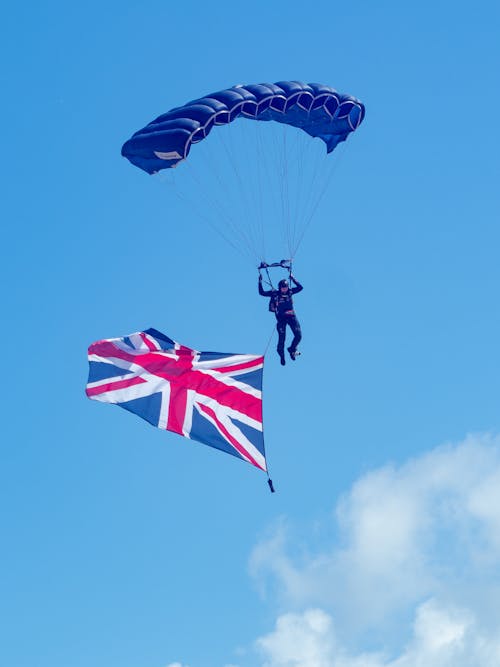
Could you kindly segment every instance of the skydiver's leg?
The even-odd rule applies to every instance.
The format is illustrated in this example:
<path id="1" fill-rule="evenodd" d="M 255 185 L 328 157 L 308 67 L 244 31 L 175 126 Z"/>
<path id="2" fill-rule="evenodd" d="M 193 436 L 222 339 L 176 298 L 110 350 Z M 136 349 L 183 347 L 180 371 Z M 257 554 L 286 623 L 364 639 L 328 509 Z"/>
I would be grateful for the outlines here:
<path id="1" fill-rule="evenodd" d="M 302 338 L 300 323 L 296 317 L 294 316 L 289 318 L 288 323 L 294 335 L 292 342 L 288 350 L 293 360 L 295 357 L 297 347 Z"/>
<path id="2" fill-rule="evenodd" d="M 285 365 L 284 347 L 286 334 L 286 319 L 278 319 L 277 324 L 278 338 L 277 351 L 280 357 L 281 365 Z"/>

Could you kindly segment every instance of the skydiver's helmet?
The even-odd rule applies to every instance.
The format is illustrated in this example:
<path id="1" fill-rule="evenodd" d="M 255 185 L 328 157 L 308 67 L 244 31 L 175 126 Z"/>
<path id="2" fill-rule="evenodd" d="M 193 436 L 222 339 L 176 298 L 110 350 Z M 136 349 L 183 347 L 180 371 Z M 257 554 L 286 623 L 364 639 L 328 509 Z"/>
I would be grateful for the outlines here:
<path id="1" fill-rule="evenodd" d="M 279 289 L 286 287 L 288 290 L 289 285 L 288 280 L 284 279 L 283 279 L 279 281 L 278 285 Z"/>

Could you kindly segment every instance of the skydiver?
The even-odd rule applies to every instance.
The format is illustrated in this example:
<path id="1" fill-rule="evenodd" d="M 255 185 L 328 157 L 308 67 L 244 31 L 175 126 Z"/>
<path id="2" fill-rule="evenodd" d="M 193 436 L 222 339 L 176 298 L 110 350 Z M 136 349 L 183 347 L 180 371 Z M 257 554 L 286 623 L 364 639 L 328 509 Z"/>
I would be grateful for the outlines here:
<path id="1" fill-rule="evenodd" d="M 280 358 L 281 365 L 285 365 L 285 358 L 284 349 L 286 334 L 286 326 L 288 325 L 294 335 L 291 345 L 287 349 L 292 360 L 294 360 L 301 353 L 297 351 L 297 347 L 302 337 L 300 324 L 294 311 L 292 295 L 302 291 L 303 287 L 290 273 L 290 279 L 296 286 L 290 289 L 288 280 L 284 279 L 279 281 L 278 290 L 264 290 L 262 286 L 262 276 L 259 271 L 258 291 L 261 296 L 270 297 L 269 310 L 275 313 L 277 321 L 278 340 L 277 351 Z"/>

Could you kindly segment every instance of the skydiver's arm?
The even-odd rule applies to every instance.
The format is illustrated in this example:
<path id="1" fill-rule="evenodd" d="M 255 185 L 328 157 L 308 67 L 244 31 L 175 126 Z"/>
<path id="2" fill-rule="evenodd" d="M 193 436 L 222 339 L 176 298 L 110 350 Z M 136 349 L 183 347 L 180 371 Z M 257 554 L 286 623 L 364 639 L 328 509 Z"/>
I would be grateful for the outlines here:
<path id="1" fill-rule="evenodd" d="M 296 280 L 294 276 L 291 275 L 290 277 L 296 286 L 291 290 L 292 294 L 295 294 L 303 290 L 303 286 Z"/>
<path id="2" fill-rule="evenodd" d="M 264 290 L 262 286 L 262 276 L 259 275 L 258 287 L 259 295 L 268 297 L 272 296 L 272 290 Z"/>

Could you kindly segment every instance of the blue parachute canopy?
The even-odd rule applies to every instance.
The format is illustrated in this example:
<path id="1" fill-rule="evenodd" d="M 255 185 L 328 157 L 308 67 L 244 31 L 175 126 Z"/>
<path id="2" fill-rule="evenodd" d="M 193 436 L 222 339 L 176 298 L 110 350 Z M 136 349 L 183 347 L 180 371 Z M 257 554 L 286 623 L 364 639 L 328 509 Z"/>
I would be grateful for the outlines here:
<path id="1" fill-rule="evenodd" d="M 173 167 L 188 156 L 191 146 L 207 137 L 214 126 L 228 124 L 238 118 L 245 118 L 260 121 L 275 121 L 299 128 L 311 136 L 323 139 L 329 153 L 361 124 L 365 114 L 364 105 L 354 97 L 340 93 L 328 86 L 315 83 L 308 84 L 296 81 L 289 81 L 270 84 L 238 85 L 206 96 L 175 108 L 160 116 L 132 136 L 122 147 L 122 155 L 132 163 L 150 174 Z"/>

